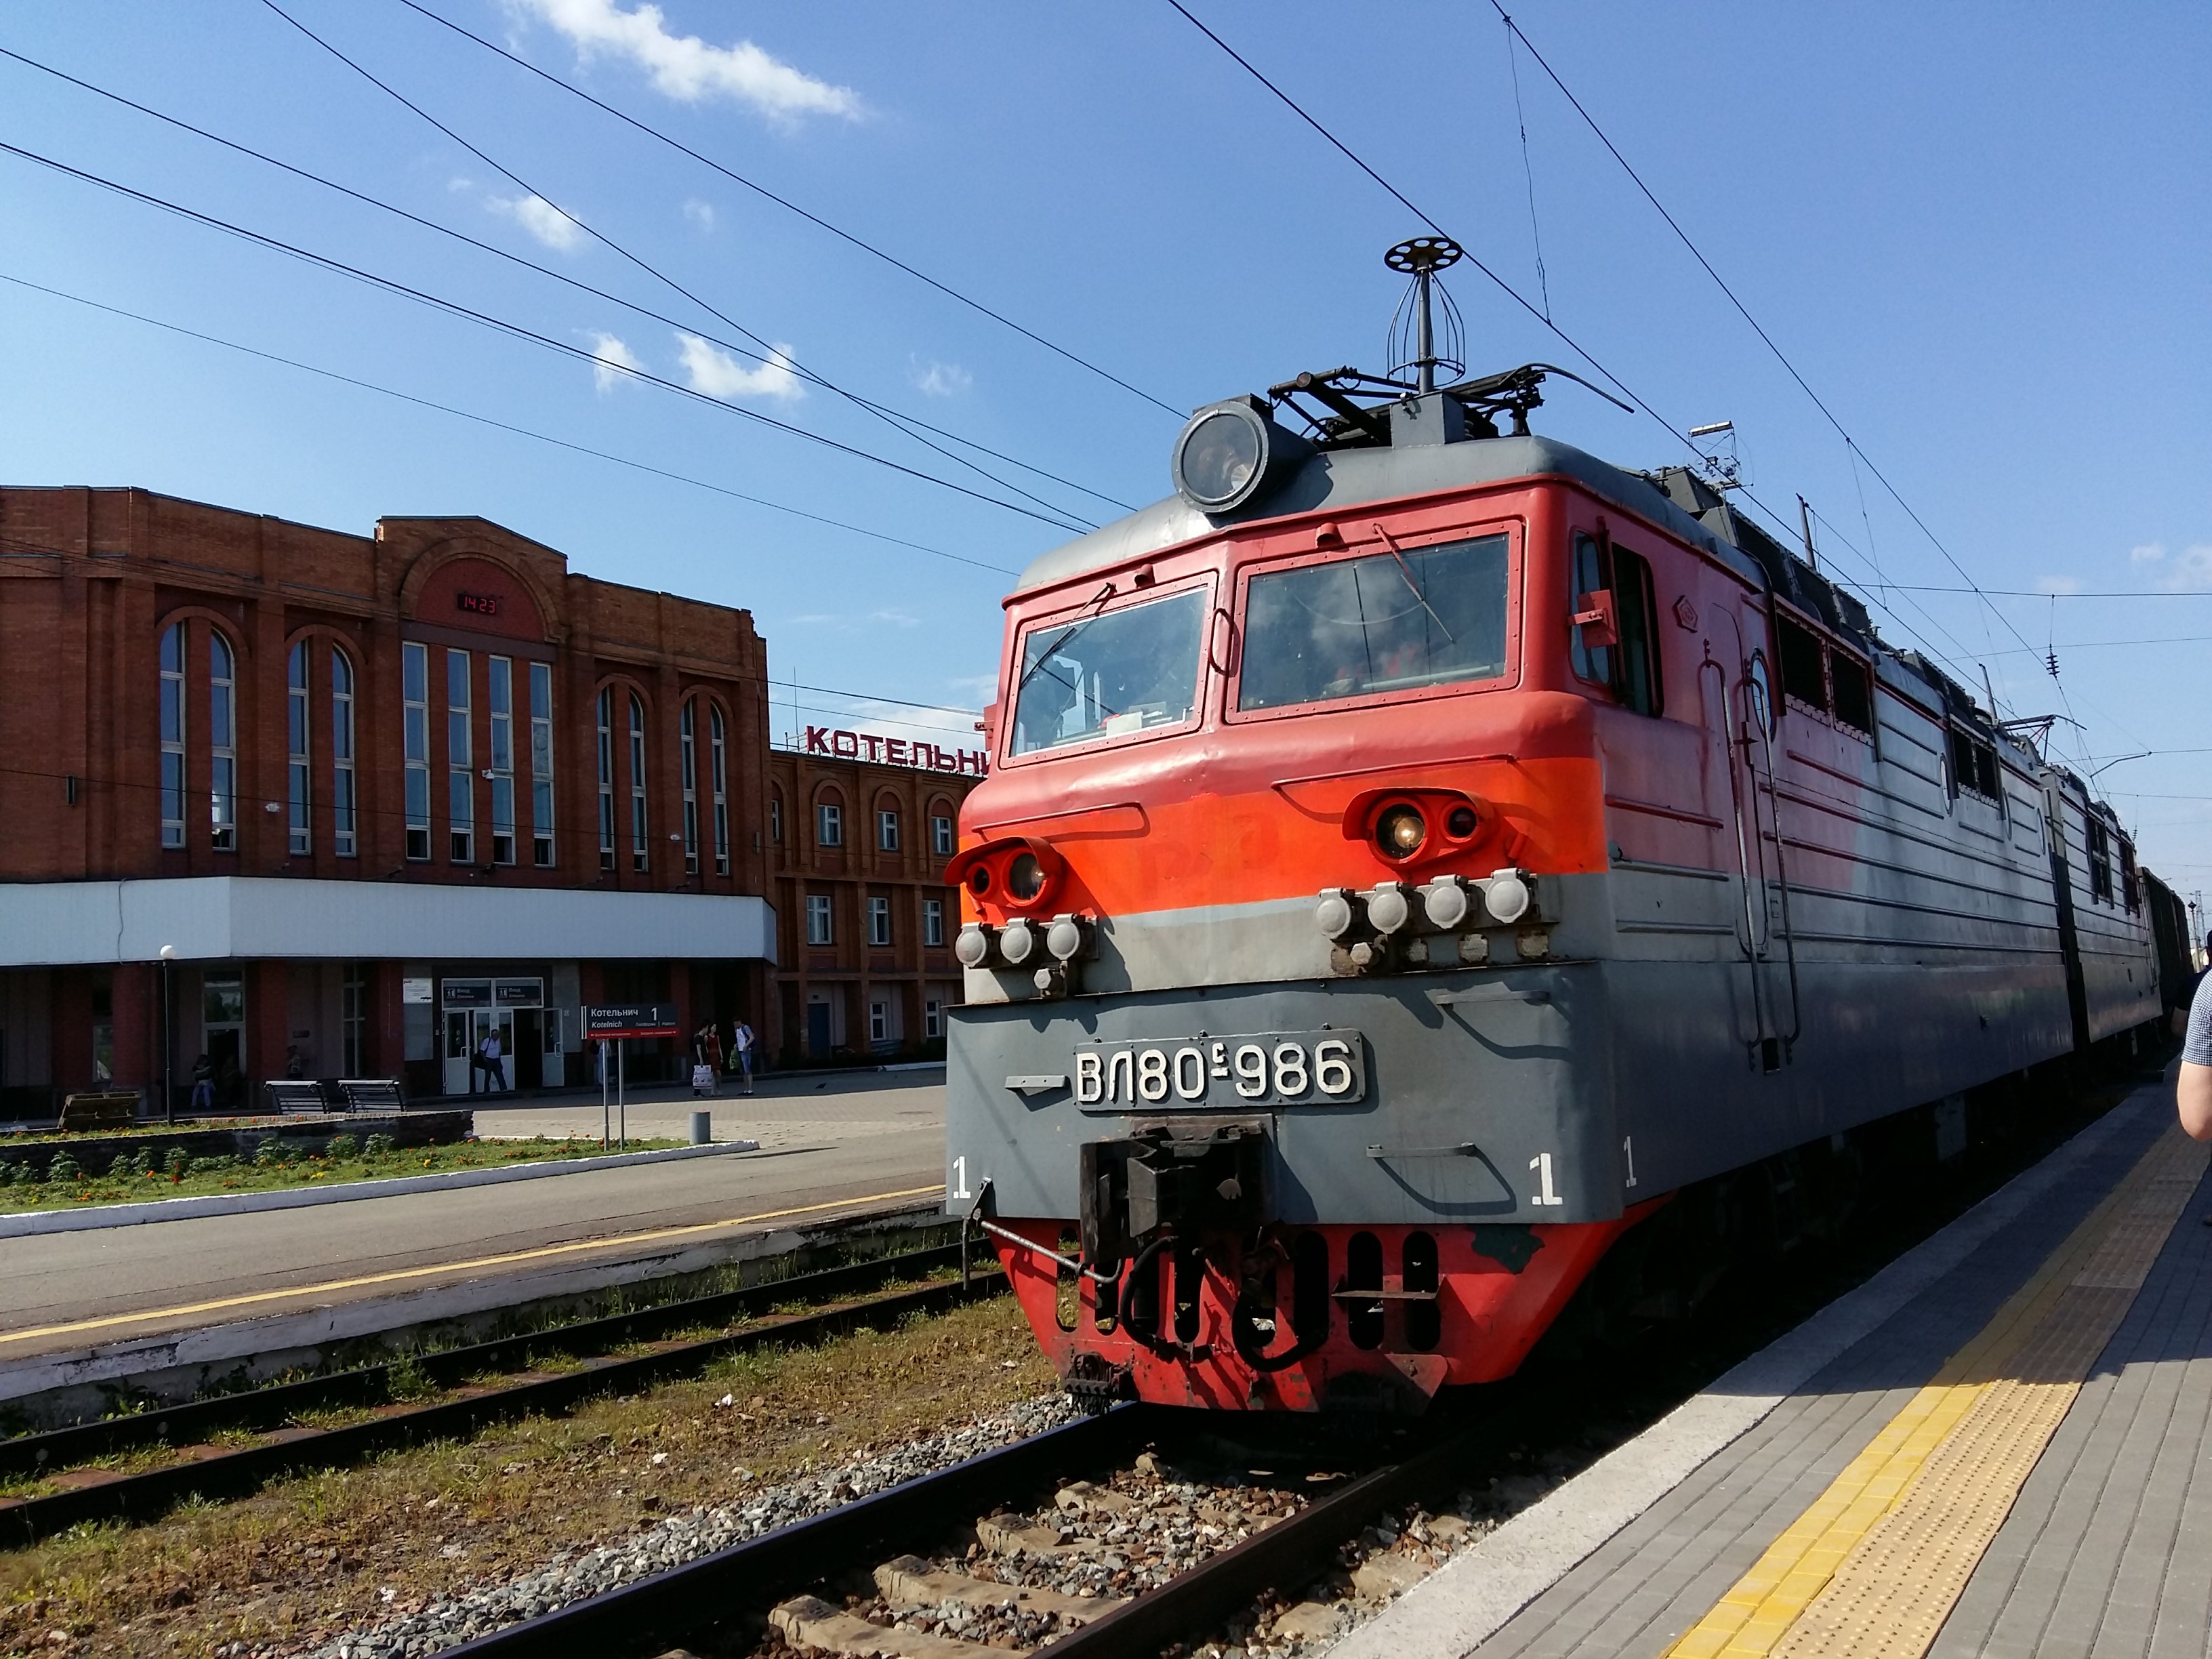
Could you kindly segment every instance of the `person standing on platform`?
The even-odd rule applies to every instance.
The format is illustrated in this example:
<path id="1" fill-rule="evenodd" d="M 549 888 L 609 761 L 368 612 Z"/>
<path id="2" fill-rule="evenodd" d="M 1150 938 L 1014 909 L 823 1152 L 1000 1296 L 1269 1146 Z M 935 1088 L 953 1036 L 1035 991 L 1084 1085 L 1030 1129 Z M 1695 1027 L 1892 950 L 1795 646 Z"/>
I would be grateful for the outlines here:
<path id="1" fill-rule="evenodd" d="M 2201 977 L 2191 1005 L 2180 1063 L 2177 1091 L 2180 1123 L 2185 1133 L 2198 1140 L 2212 1140 L 2212 971 Z"/>
<path id="2" fill-rule="evenodd" d="M 486 1093 L 493 1091 L 507 1091 L 508 1086 L 504 1069 L 500 1038 L 495 1030 L 488 1032 L 479 1046 L 476 1062 L 487 1076 Z"/>
<path id="3" fill-rule="evenodd" d="M 753 1052 L 756 1040 L 751 1027 L 740 1017 L 733 1026 L 732 1042 L 736 1063 L 742 1078 L 742 1093 L 750 1095 L 753 1091 Z"/>

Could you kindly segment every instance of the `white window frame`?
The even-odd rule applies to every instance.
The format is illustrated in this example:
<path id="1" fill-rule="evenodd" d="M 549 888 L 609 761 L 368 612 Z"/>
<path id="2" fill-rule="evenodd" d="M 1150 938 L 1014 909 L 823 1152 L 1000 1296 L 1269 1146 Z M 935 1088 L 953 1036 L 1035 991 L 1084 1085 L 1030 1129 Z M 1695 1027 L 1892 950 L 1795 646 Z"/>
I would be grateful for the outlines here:
<path id="1" fill-rule="evenodd" d="M 445 650 L 445 703 L 447 732 L 449 861 L 458 864 L 474 864 L 476 814 L 473 787 L 475 778 L 472 764 L 472 666 L 470 653 L 449 647 Z"/>
<path id="2" fill-rule="evenodd" d="M 783 842 L 782 802 L 780 797 L 772 795 L 769 801 L 770 837 L 773 843 L 780 845 Z"/>
<path id="3" fill-rule="evenodd" d="M 600 866 L 603 872 L 611 872 L 616 869 L 617 854 L 613 733 L 613 688 L 601 688 L 597 699 L 597 734 L 598 748 Z"/>
<path id="4" fill-rule="evenodd" d="M 842 848 L 842 807 L 838 803 L 823 802 L 817 804 L 817 844 L 823 848 Z"/>
<path id="5" fill-rule="evenodd" d="M 679 710 L 679 776 L 682 800 L 682 830 L 685 872 L 689 875 L 698 874 L 700 865 L 696 702 L 696 699 L 684 701 Z"/>
<path id="6" fill-rule="evenodd" d="M 187 688 L 185 665 L 188 644 L 185 623 L 178 622 L 164 631 L 159 645 L 161 748 L 161 840 L 164 848 L 185 848 L 188 770 L 185 744 Z"/>
<path id="7" fill-rule="evenodd" d="M 869 945 L 873 948 L 886 948 L 893 944 L 890 899 L 884 896 L 870 896 L 867 900 Z"/>
<path id="8" fill-rule="evenodd" d="M 403 738 L 404 757 L 406 859 L 424 862 L 431 858 L 430 749 L 428 732 L 428 647 L 421 642 L 405 641 L 402 644 Z"/>
<path id="9" fill-rule="evenodd" d="M 934 997 L 925 998 L 923 1014 L 925 1040 L 936 1040 L 943 1036 L 943 1005 L 940 999 Z"/>
<path id="10" fill-rule="evenodd" d="M 950 815 L 932 815 L 933 850 L 937 856 L 949 857 L 956 851 L 957 839 L 954 819 Z"/>
<path id="11" fill-rule="evenodd" d="M 333 848 L 336 856 L 350 859 L 357 856 L 357 787 L 356 671 L 350 659 L 343 648 L 333 646 L 330 653 L 331 671 Z"/>
<path id="12" fill-rule="evenodd" d="M 708 703 L 710 737 L 710 774 L 715 873 L 725 877 L 730 874 L 730 863 L 726 723 L 719 705 Z"/>
<path id="13" fill-rule="evenodd" d="M 514 785 L 513 659 L 495 654 L 488 659 L 488 696 L 492 863 L 508 866 L 517 862 L 517 830 Z"/>
<path id="14" fill-rule="evenodd" d="M 530 742 L 533 864 L 541 869 L 556 866 L 552 672 L 551 664 L 532 661 L 527 665 L 530 695 Z"/>
<path id="15" fill-rule="evenodd" d="M 295 857 L 313 854 L 312 824 L 311 686 L 312 649 L 308 639 L 297 640 L 287 655 L 288 853 Z"/>
<path id="16" fill-rule="evenodd" d="M 922 900 L 924 943 L 926 947 L 938 948 L 945 945 L 944 902 L 941 898 L 932 897 Z"/>
<path id="17" fill-rule="evenodd" d="M 890 1015 L 888 1000 L 880 998 L 871 998 L 869 1009 L 870 1038 L 872 1044 L 883 1043 L 890 1041 Z"/>
<path id="18" fill-rule="evenodd" d="M 878 809 L 878 848 L 881 852 L 895 853 L 900 850 L 900 813 L 895 809 Z"/>
<path id="19" fill-rule="evenodd" d="M 631 858 L 633 872 L 646 872 L 650 867 L 649 840 L 650 823 L 646 781 L 646 731 L 643 700 L 634 691 L 628 694 Z"/>
<path id="20" fill-rule="evenodd" d="M 237 852 L 236 651 L 218 629 L 209 629 L 210 649 L 210 829 L 212 849 L 222 852 Z"/>
<path id="21" fill-rule="evenodd" d="M 834 944 L 834 908 L 830 895 L 810 894 L 806 896 L 806 939 L 809 945 L 829 945 Z"/>

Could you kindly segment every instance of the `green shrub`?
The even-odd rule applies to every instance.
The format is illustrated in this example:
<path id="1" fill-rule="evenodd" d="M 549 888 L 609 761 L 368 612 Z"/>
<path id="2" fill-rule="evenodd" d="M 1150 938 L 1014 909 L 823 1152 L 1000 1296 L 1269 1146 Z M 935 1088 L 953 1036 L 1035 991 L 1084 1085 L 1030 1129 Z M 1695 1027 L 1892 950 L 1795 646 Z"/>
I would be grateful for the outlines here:
<path id="1" fill-rule="evenodd" d="M 356 1138 L 349 1133 L 342 1133 L 333 1137 L 327 1145 L 327 1155 L 333 1162 L 352 1158 L 359 1150 Z"/>
<path id="2" fill-rule="evenodd" d="M 368 1136 L 365 1144 L 365 1154 L 372 1158 L 388 1155 L 395 1150 L 395 1143 L 392 1136 L 384 1133 L 376 1133 Z"/>
<path id="3" fill-rule="evenodd" d="M 173 1146 L 169 1151 L 163 1166 L 173 1180 L 180 1179 L 189 1168 L 191 1161 L 188 1152 L 181 1146 Z"/>
<path id="4" fill-rule="evenodd" d="M 255 1166 L 264 1170 L 279 1168 L 289 1161 L 279 1138 L 272 1135 L 263 1139 L 253 1152 L 252 1161 Z"/>
<path id="5" fill-rule="evenodd" d="M 20 1163 L 10 1162 L 0 1165 L 0 1184 L 15 1184 L 23 1182 L 31 1178 L 27 1167 Z"/>
<path id="6" fill-rule="evenodd" d="M 71 1153 L 64 1150 L 52 1159 L 47 1167 L 46 1178 L 51 1182 L 67 1183 L 76 1182 L 82 1177 L 83 1171 Z"/>
<path id="7" fill-rule="evenodd" d="M 217 1173 L 234 1167 L 235 1160 L 228 1155 L 216 1154 L 191 1159 L 186 1170 L 186 1174 L 199 1175 Z"/>

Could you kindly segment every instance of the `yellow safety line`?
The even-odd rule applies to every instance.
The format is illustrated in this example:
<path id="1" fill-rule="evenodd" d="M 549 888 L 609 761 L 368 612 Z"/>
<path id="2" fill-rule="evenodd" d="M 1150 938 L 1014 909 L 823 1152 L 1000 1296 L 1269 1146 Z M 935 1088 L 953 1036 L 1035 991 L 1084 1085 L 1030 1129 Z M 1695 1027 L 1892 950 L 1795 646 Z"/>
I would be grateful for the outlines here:
<path id="1" fill-rule="evenodd" d="M 581 1240 L 509 1253 L 381 1273 L 290 1288 L 242 1294 L 191 1304 L 1 1333 L 0 1344 L 17 1343 L 42 1337 L 78 1333 L 187 1315 L 192 1315 L 578 1253 L 687 1237 L 853 1206 L 943 1193 L 941 1184 L 872 1194 L 716 1221 Z"/>
<path id="2" fill-rule="evenodd" d="M 1718 1603 L 1668 1650 L 1669 1659 L 1743 1659 L 1768 1655 L 1923 1655 L 2107 1340 L 2132 1301 L 2201 1173 L 2201 1155 L 2174 1130 L 2153 1146 L 1966 1346 L 1899 1412 Z"/>

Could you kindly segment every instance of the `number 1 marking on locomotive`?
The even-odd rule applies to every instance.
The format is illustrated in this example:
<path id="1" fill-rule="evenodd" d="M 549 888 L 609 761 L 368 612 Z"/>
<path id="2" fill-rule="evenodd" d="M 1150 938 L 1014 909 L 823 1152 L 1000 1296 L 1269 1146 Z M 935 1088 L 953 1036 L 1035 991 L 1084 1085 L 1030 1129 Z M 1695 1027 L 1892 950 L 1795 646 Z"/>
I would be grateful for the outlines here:
<path id="1" fill-rule="evenodd" d="M 1538 1206 L 1563 1206 L 1564 1199 L 1554 1192 L 1553 1155 L 1546 1152 L 1529 1162 L 1529 1169 L 1539 1172 L 1539 1192 L 1529 1201 Z"/>
<path id="2" fill-rule="evenodd" d="M 1623 1149 L 1626 1167 L 1626 1188 L 1632 1188 L 1637 1187 L 1638 1182 L 1634 1167 L 1632 1136 L 1624 1138 Z"/>
<path id="3" fill-rule="evenodd" d="M 968 1188 L 966 1167 L 967 1160 L 964 1155 L 953 1159 L 956 1189 L 951 1195 L 956 1200 L 967 1200 L 971 1195 Z"/>

